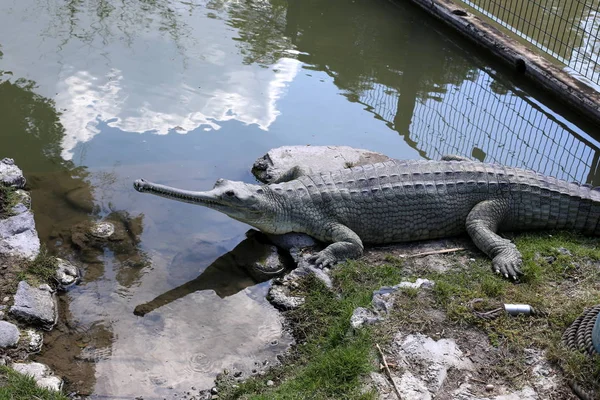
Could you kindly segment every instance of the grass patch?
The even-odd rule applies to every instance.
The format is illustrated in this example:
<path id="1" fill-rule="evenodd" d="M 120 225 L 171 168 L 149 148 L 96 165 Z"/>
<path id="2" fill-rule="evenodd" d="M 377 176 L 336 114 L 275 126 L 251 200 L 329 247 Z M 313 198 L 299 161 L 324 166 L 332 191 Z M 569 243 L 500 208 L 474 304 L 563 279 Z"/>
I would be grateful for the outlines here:
<path id="1" fill-rule="evenodd" d="M 486 333 L 493 345 L 509 348 L 512 356 L 506 358 L 503 372 L 509 376 L 520 370 L 525 370 L 523 353 L 524 349 L 533 347 L 545 350 L 549 360 L 560 364 L 568 379 L 586 382 L 596 390 L 600 390 L 600 357 L 587 357 L 564 348 L 561 344 L 561 337 L 564 331 L 585 309 L 600 303 L 600 250 L 597 245 L 597 240 L 570 233 L 559 232 L 551 234 L 524 234 L 514 238 L 518 248 L 522 253 L 524 262 L 523 270 L 524 276 L 520 283 L 513 283 L 491 273 L 490 260 L 483 259 L 445 273 L 431 273 L 426 277 L 435 281 L 434 300 L 437 306 L 443 309 L 455 324 L 476 326 Z M 475 316 L 470 301 L 478 298 L 482 300 L 477 307 L 489 310 L 507 303 L 520 303 L 529 304 L 542 313 L 532 316 L 513 317 L 503 314 L 496 319 L 488 320 Z"/>
<path id="2" fill-rule="evenodd" d="M 45 283 L 52 283 L 58 266 L 57 260 L 54 256 L 50 255 L 45 246 L 42 245 L 39 253 L 36 258 L 30 261 L 24 260 L 25 265 L 21 272 L 17 276 L 18 280 L 25 280 L 32 285 L 37 285 Z"/>
<path id="3" fill-rule="evenodd" d="M 13 370 L 4 366 L 0 366 L 0 400 L 29 400 L 33 399 L 48 400 L 67 400 L 67 397 L 59 393 L 38 387 L 33 378 L 20 374 Z"/>
<path id="4" fill-rule="evenodd" d="M 361 393 L 362 378 L 374 368 L 374 343 L 381 338 L 374 335 L 373 330 L 367 328 L 354 333 L 350 329 L 350 318 L 354 309 L 360 306 L 366 307 L 370 304 L 373 291 L 383 286 L 397 284 L 401 278 L 401 271 L 397 266 L 385 265 L 374 268 L 360 261 L 349 261 L 333 271 L 334 294 L 311 275 L 301 282 L 299 290 L 307 300 L 302 307 L 285 313 L 299 344 L 283 365 L 271 369 L 265 376 L 252 378 L 236 386 L 230 382 L 220 387 L 219 399 L 344 399 L 375 399 L 375 393 Z M 276 383 L 272 387 L 265 385 L 269 379 Z"/>
<path id="5" fill-rule="evenodd" d="M 11 209 L 16 205 L 18 201 L 18 197 L 15 192 L 14 188 L 0 184 L 0 218 L 6 218 L 12 215 Z"/>

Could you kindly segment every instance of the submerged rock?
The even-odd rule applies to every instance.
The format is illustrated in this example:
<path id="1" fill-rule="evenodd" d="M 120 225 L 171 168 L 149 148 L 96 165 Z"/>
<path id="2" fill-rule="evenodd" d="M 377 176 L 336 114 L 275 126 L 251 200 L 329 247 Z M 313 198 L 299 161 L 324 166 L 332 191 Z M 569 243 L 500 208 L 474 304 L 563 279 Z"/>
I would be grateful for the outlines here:
<path id="1" fill-rule="evenodd" d="M 89 231 L 91 235 L 97 238 L 107 239 L 114 235 L 115 231 L 115 225 L 109 222 L 102 221 L 104 222 L 98 222 L 94 223 L 90 226 Z"/>
<path id="2" fill-rule="evenodd" d="M 51 330 L 56 323 L 57 317 L 56 303 L 52 293 L 50 291 L 31 287 L 26 281 L 20 281 L 18 287 L 17 292 L 14 298 L 14 304 L 10 309 L 10 313 L 16 318 L 32 324 L 39 325 L 46 330 Z"/>
<path id="3" fill-rule="evenodd" d="M 34 362 L 30 363 L 13 363 L 11 366 L 12 369 L 24 375 L 27 375 L 33 377 L 37 384 L 42 387 L 59 392 L 62 388 L 63 383 L 62 379 L 52 374 L 52 371 L 44 364 Z"/>
<path id="4" fill-rule="evenodd" d="M 266 155 L 257 160 L 253 165 L 252 172 L 258 180 L 264 183 L 269 183 L 279 179 L 284 176 L 293 168 L 298 166 L 302 166 L 304 172 L 315 173 L 338 170 L 350 167 L 386 161 L 391 158 L 382 154 L 362 149 L 357 149 L 346 146 L 284 146 L 270 150 Z"/>
<path id="5" fill-rule="evenodd" d="M 0 348 L 12 347 L 18 342 L 20 335 L 19 330 L 16 325 L 6 321 L 0 321 Z"/>
<path id="6" fill-rule="evenodd" d="M 0 221 L 0 254 L 4 254 L 31 259 L 35 258 L 38 254 L 40 249 L 40 242 L 35 225 L 33 214 L 31 211 L 26 211 L 19 214 Z"/>
<path id="7" fill-rule="evenodd" d="M 57 258 L 58 267 L 56 272 L 55 277 L 59 285 L 59 289 L 64 290 L 74 285 L 79 281 L 80 277 L 79 269 L 75 266 L 69 262 L 63 259 Z"/>
<path id="8" fill-rule="evenodd" d="M 0 161 L 0 184 L 22 188 L 26 185 L 26 181 L 20 168 L 16 166 L 13 159 L 5 158 Z"/>

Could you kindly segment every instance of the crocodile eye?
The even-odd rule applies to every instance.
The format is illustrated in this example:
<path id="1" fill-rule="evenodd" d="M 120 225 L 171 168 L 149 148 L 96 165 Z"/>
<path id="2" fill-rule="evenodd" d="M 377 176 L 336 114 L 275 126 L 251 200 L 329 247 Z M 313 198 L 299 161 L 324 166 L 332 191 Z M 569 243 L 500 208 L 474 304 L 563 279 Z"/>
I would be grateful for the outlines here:
<path id="1" fill-rule="evenodd" d="M 233 190 L 229 190 L 225 192 L 226 195 L 230 197 L 233 197 L 235 194 Z"/>

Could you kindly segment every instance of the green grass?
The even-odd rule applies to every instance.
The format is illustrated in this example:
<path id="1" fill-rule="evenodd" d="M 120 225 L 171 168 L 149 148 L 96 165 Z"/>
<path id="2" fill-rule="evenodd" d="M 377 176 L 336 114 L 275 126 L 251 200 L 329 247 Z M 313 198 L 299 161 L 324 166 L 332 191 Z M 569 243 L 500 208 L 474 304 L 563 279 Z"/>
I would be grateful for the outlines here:
<path id="1" fill-rule="evenodd" d="M 25 260 L 22 261 L 24 264 L 22 269 L 17 276 L 18 281 L 24 280 L 33 285 L 38 285 L 44 283 L 52 284 L 56 281 L 53 280 L 58 267 L 56 258 L 49 253 L 43 244 L 37 257 L 31 261 Z"/>
<path id="2" fill-rule="evenodd" d="M 373 360 L 375 360 L 374 344 L 379 338 L 373 334 L 373 330 L 368 328 L 356 332 L 352 332 L 349 322 L 354 309 L 359 306 L 369 306 L 373 291 L 383 286 L 397 284 L 401 278 L 401 270 L 396 266 L 386 265 L 374 268 L 362 262 L 350 261 L 333 271 L 334 292 L 327 289 L 321 282 L 310 276 L 302 281 L 299 290 L 306 299 L 306 303 L 298 309 L 286 312 L 286 318 L 290 321 L 299 344 L 284 365 L 273 368 L 265 376 L 252 378 L 236 387 L 230 382 L 220 387 L 220 399 L 309 399 L 375 399 L 375 393 L 361 391 L 362 380 L 374 367 Z M 273 380 L 275 384 L 272 388 L 265 384 L 269 380 Z"/>
<path id="3" fill-rule="evenodd" d="M 0 366 L 0 400 L 30 400 L 34 399 L 47 400 L 67 400 L 68 398 L 62 394 L 38 387 L 32 377 L 22 375 L 9 368 L 4 366 Z"/>
<path id="4" fill-rule="evenodd" d="M 17 204 L 17 196 L 15 193 L 15 189 L 11 187 L 5 186 L 0 183 L 0 218 L 4 218 L 8 217 L 12 215 L 11 208 Z"/>
<path id="5" fill-rule="evenodd" d="M 334 287 L 333 293 L 312 276 L 302 281 L 298 290 L 307 301 L 301 308 L 284 313 L 299 343 L 282 365 L 272 368 L 264 375 L 239 383 L 227 378 L 219 383 L 219 399 L 375 399 L 376 393 L 361 391 L 366 375 L 375 369 L 378 357 L 374 349 L 375 342 L 385 347 L 398 331 L 424 333 L 435 339 L 443 336 L 445 331 L 459 335 L 467 329 L 485 333 L 491 344 L 500 350 L 492 355 L 493 364 L 486 367 L 491 379 L 496 379 L 518 388 L 531 377 L 525 348 L 543 349 L 548 360 L 560 366 L 568 380 L 574 380 L 588 389 L 600 390 L 600 357 L 588 357 L 561 346 L 561 334 L 585 309 L 600 302 L 600 251 L 596 240 L 568 233 L 518 235 L 514 239 L 524 258 L 524 275 L 518 284 L 492 273 L 490 259 L 479 253 L 467 254 L 476 261 L 467 261 L 464 254 L 442 256 L 451 267 L 445 272 L 415 271 L 409 267 L 410 259 L 404 260 L 391 256 L 384 257 L 383 265 L 371 265 L 358 261 L 349 261 L 336 267 L 332 272 Z M 369 307 L 373 290 L 417 277 L 427 278 L 436 282 L 433 290 L 402 290 L 397 293 L 393 312 L 385 323 L 352 332 L 349 323 L 352 312 L 358 306 Z M 476 316 L 472 310 L 487 311 L 501 306 L 505 303 L 527 303 L 542 312 L 535 315 L 513 317 L 503 313 L 496 319 L 486 320 Z M 447 316 L 443 323 L 431 317 L 441 310 Z M 415 275 L 408 277 L 404 269 Z M 266 386 L 269 379 L 275 385 Z"/>
<path id="6" fill-rule="evenodd" d="M 561 337 L 564 331 L 586 308 L 600 303 L 600 249 L 597 245 L 598 240 L 569 233 L 560 232 L 551 234 L 525 234 L 514 238 L 518 248 L 522 253 L 524 262 L 523 269 L 524 275 L 520 283 L 513 283 L 491 273 L 490 260 L 482 257 L 466 266 L 446 273 L 432 273 L 426 277 L 436 282 L 434 289 L 434 300 L 437 306 L 444 310 L 454 323 L 461 326 L 474 326 L 485 332 L 493 345 L 508 347 L 514 356 L 507 359 L 506 372 L 524 369 L 522 356 L 524 348 L 535 347 L 547 351 L 548 360 L 560 364 L 568 378 L 593 382 L 594 389 L 600 389 L 600 357 L 587 357 L 564 348 L 561 344 Z M 520 303 L 529 304 L 539 311 L 537 315 L 512 317 L 503 313 L 499 318 L 488 320 L 476 317 L 468 303 L 477 298 L 484 299 L 478 305 L 481 311 L 490 310 L 505 303 Z"/>

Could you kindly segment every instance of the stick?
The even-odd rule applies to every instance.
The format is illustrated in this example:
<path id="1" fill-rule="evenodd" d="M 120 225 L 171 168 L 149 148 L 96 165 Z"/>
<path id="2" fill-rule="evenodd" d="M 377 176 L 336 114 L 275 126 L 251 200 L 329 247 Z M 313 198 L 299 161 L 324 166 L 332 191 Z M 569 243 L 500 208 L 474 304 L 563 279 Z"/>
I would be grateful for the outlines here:
<path id="1" fill-rule="evenodd" d="M 402 398 L 399 391 L 398 387 L 397 387 L 395 382 L 392 377 L 391 372 L 388 366 L 385 356 L 380 347 L 379 344 L 375 344 L 379 352 L 381 357 L 387 374 L 392 384 L 397 395 L 399 400 L 403 399 Z"/>
<path id="2" fill-rule="evenodd" d="M 411 258 L 424 256 L 436 254 L 441 254 L 454 252 L 466 250 L 466 249 L 462 247 L 457 248 L 444 249 L 440 250 L 426 252 L 413 254 L 408 254 L 399 255 L 399 257 L 404 258 Z"/>

